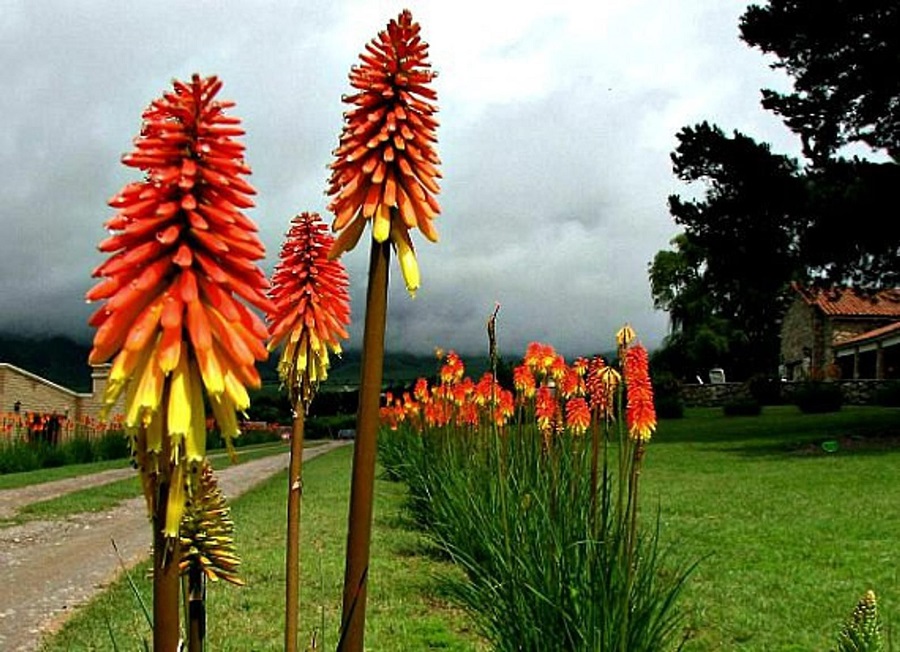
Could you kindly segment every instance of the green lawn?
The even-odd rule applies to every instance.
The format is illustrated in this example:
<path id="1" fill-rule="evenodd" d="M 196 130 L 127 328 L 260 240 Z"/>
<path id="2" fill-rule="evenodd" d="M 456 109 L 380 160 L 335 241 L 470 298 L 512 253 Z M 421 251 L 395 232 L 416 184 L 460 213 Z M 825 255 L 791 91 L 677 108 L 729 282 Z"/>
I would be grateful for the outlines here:
<path id="1" fill-rule="evenodd" d="M 124 500 L 142 495 L 140 483 L 136 472 L 124 479 L 72 492 L 50 499 L 25 505 L 12 519 L 0 519 L 0 527 L 32 520 L 62 518 L 76 513 L 105 511 L 114 507 Z M 277 442 L 238 449 L 238 464 L 270 456 L 288 452 L 288 446 L 282 442 Z M 221 465 L 228 465 L 227 453 L 217 452 L 210 455 L 210 459 Z M 310 446 L 315 446 L 317 442 L 313 442 Z"/>
<path id="2" fill-rule="evenodd" d="M 685 420 L 663 421 L 648 451 L 642 487 L 646 517 L 659 507 L 664 541 L 681 555 L 703 559 L 685 590 L 694 638 L 685 646 L 686 651 L 731 650 L 828 650 L 841 623 L 864 591 L 871 587 L 879 597 L 883 617 L 896 628 L 900 620 L 900 448 L 872 447 L 826 453 L 816 444 L 850 435 L 900 435 L 900 409 L 848 408 L 831 415 L 803 415 L 794 407 L 766 407 L 761 417 L 722 418 L 720 410 L 690 410 Z"/>
<path id="3" fill-rule="evenodd" d="M 846 447 L 826 454 L 818 444 L 848 436 L 900 435 L 900 409 L 848 408 L 832 415 L 806 415 L 787 407 L 766 407 L 761 417 L 724 418 L 719 410 L 689 410 L 685 419 L 662 422 L 647 452 L 642 488 L 645 519 L 652 520 L 658 506 L 663 540 L 682 559 L 703 559 L 688 584 L 684 602 L 692 635 L 684 651 L 828 651 L 841 624 L 865 589 L 875 589 L 888 627 L 900 624 L 900 472 L 900 448 Z M 434 573 L 448 568 L 430 556 L 421 536 L 407 529 L 402 513 L 403 486 L 378 480 L 366 643 L 369 650 L 480 650 L 461 616 L 436 595 Z M 284 475 L 235 501 L 234 514 L 248 587 L 213 586 L 210 593 L 210 650 L 281 650 L 285 481 Z M 339 617 L 351 449 L 341 449 L 307 464 L 302 536 L 304 544 L 301 630 L 311 633 L 324 616 L 325 650 L 334 649 Z M 143 631 L 136 603 L 122 583 L 72 620 L 47 651 L 112 649 L 105 624 L 109 620 L 121 649 L 137 649 L 135 633 Z"/>
<path id="4" fill-rule="evenodd" d="M 98 473 L 103 471 L 128 467 L 131 459 L 125 458 L 80 464 L 71 464 L 62 466 L 8 474 L 0 473 L 0 490 L 13 489 L 34 484 L 38 484 Z M 279 442 L 237 448 L 240 459 L 244 459 L 246 454 L 258 449 L 267 449 L 278 447 L 287 450 L 288 446 Z M 211 458 L 218 459 L 227 457 L 227 453 L 220 449 L 209 452 Z M 319 443 L 313 440 L 312 445 Z"/>
<path id="5" fill-rule="evenodd" d="M 13 489 L 25 486 L 71 478 L 100 472 L 113 469 L 125 468 L 129 465 L 129 459 L 118 459 L 91 463 L 67 465 L 53 468 L 39 469 L 16 473 L 0 474 L 0 490 Z"/>
<path id="6" fill-rule="evenodd" d="M 435 572 L 447 572 L 448 566 L 428 556 L 421 535 L 408 529 L 400 509 L 405 491 L 401 485 L 378 480 L 373 537 L 366 642 L 368 650 L 440 650 L 467 652 L 481 649 L 459 613 L 449 608 L 436 594 Z M 239 552 L 244 562 L 242 569 L 248 586 L 212 585 L 209 592 L 209 650 L 241 652 L 283 649 L 283 555 L 286 501 L 286 474 L 281 474 L 235 501 L 233 508 Z M 309 637 L 314 631 L 325 638 L 322 650 L 335 649 L 339 624 L 352 448 L 346 446 L 305 464 L 302 540 L 301 632 Z M 47 651 L 112 650 L 107 622 L 121 650 L 140 650 L 140 637 L 146 633 L 139 606 L 123 580 L 76 615 L 43 649 Z M 132 573 L 149 603 L 146 565 Z"/>

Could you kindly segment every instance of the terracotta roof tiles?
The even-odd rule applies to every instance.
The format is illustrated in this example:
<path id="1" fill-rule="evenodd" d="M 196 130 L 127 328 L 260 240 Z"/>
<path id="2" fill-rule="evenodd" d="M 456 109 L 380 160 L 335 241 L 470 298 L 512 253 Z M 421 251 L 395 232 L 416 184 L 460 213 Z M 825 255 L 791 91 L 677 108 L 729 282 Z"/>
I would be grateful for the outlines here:
<path id="1" fill-rule="evenodd" d="M 808 305 L 816 307 L 826 315 L 850 317 L 868 317 L 879 316 L 900 318 L 900 289 L 889 289 L 880 291 L 870 295 L 847 288 L 825 289 L 804 288 L 794 283 L 794 288 Z"/>

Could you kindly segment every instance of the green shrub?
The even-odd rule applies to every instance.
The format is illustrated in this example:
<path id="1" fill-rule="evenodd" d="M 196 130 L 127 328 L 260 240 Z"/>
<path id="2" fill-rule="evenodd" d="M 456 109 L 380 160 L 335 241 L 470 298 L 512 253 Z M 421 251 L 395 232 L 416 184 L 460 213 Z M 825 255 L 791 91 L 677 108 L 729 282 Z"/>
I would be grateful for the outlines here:
<path id="1" fill-rule="evenodd" d="M 876 404 L 887 407 L 900 407 L 900 380 L 883 385 L 877 392 L 875 398 Z"/>
<path id="2" fill-rule="evenodd" d="M 0 444 L 0 474 L 16 473 L 35 470 L 41 468 L 41 457 L 36 447 L 22 440 L 17 440 L 11 442 Z"/>
<path id="3" fill-rule="evenodd" d="M 729 401 L 723 405 L 723 414 L 728 417 L 743 416 L 759 416 L 762 411 L 762 406 L 755 398 L 739 398 Z"/>
<path id="4" fill-rule="evenodd" d="M 76 436 L 60 445 L 59 447 L 65 451 L 66 464 L 80 464 L 95 461 L 95 456 L 93 443 L 90 438 L 81 436 Z"/>
<path id="5" fill-rule="evenodd" d="M 782 394 L 782 382 L 779 378 L 767 376 L 763 374 L 756 374 L 747 381 L 747 389 L 751 396 L 761 405 L 782 405 L 784 401 Z"/>
<path id="6" fill-rule="evenodd" d="M 63 466 L 69 463 L 69 453 L 65 446 L 61 445 L 54 446 L 47 443 L 42 442 L 35 445 L 37 450 L 37 454 L 40 459 L 41 468 L 54 468 Z"/>
<path id="7" fill-rule="evenodd" d="M 309 417 L 306 421 L 306 436 L 310 439 L 331 439 L 336 438 L 339 431 L 343 429 L 355 429 L 356 425 L 356 414 L 339 414 L 337 415 L 320 416 L 318 415 Z"/>
<path id="8" fill-rule="evenodd" d="M 654 403 L 657 417 L 661 419 L 679 419 L 684 417 L 684 403 L 678 396 L 664 396 L 655 398 Z"/>
<path id="9" fill-rule="evenodd" d="M 654 394 L 654 404 L 657 416 L 661 419 L 675 419 L 684 417 L 684 404 L 681 398 L 681 384 L 673 374 L 666 372 L 653 374 L 652 383 Z"/>
<path id="10" fill-rule="evenodd" d="M 244 427 L 240 436 L 233 439 L 233 444 L 235 448 L 279 441 L 281 441 L 281 434 L 280 430 L 267 427 Z M 225 443 L 220 433 L 216 428 L 207 432 L 207 450 L 215 450 L 225 448 Z"/>
<path id="11" fill-rule="evenodd" d="M 108 431 L 93 441 L 94 457 L 96 461 L 123 459 L 130 456 L 130 443 L 124 433 L 120 431 Z"/>
<path id="12" fill-rule="evenodd" d="M 794 399 L 796 404 L 803 413 L 813 414 L 839 411 L 842 407 L 843 397 L 839 385 L 825 382 L 808 382 L 797 389 Z"/>

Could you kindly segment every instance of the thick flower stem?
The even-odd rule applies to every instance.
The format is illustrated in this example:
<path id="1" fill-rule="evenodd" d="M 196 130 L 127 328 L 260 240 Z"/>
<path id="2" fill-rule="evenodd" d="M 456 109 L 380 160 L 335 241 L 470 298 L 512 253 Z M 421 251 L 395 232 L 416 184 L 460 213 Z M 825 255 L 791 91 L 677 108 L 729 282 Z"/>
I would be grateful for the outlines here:
<path id="1" fill-rule="evenodd" d="M 206 586 L 204 573 L 199 565 L 190 566 L 186 579 L 184 589 L 187 599 L 187 612 L 188 624 L 187 628 L 188 644 L 188 652 L 203 652 L 206 629 Z"/>
<path id="2" fill-rule="evenodd" d="M 390 242 L 379 243 L 372 239 L 363 342 L 356 439 L 354 448 L 343 599 L 341 635 L 338 652 L 362 652 L 365 626 L 366 595 L 372 518 L 377 437 L 383 367 Z"/>
<path id="3" fill-rule="evenodd" d="M 179 649 L 180 631 L 180 573 L 178 560 L 180 556 L 178 538 L 168 538 L 164 532 L 171 475 L 159 479 L 157 487 L 155 512 L 153 518 L 153 621 L 154 625 L 153 652 L 175 652 Z M 164 440 L 164 460 L 168 455 L 168 436 Z"/>
<path id="4" fill-rule="evenodd" d="M 302 483 L 302 462 L 305 432 L 304 409 L 300 401 L 294 407 L 294 419 L 292 428 L 288 484 L 287 529 L 286 568 L 285 635 L 284 652 L 296 652 L 298 648 L 298 622 L 300 567 L 300 518 L 303 488 Z"/>

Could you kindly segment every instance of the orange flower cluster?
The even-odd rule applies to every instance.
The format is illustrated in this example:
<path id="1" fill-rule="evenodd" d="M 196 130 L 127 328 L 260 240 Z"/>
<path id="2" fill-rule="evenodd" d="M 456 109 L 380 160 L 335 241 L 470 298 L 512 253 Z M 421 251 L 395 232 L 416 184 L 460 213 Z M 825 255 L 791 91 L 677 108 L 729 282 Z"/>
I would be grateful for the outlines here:
<path id="1" fill-rule="evenodd" d="M 234 103 L 215 99 L 223 84 L 216 77 L 202 78 L 195 74 L 189 83 L 175 81 L 172 89 L 145 109 L 141 133 L 123 164 L 144 171 L 145 179 L 127 185 L 108 202 L 118 212 L 104 225 L 114 233 L 98 246 L 111 256 L 92 273 L 102 279 L 87 294 L 88 301 L 105 301 L 89 320 L 97 328 L 89 363 L 97 364 L 114 358 L 103 403 L 111 407 L 125 390 L 125 425 L 145 438 L 146 454 L 155 455 L 163 450 L 163 430 L 167 431 L 176 473 L 183 476 L 182 460 L 197 464 L 205 457 L 205 415 L 203 387 L 223 435 L 227 438 L 240 434 L 236 413 L 249 407 L 248 387 L 258 387 L 261 381 L 254 364 L 267 358 L 265 324 L 239 298 L 266 312 L 272 307 L 266 293 L 269 281 L 255 263 L 266 254 L 253 223 L 241 211 L 252 206 L 254 189 L 241 177 L 251 172 L 243 160 L 244 146 L 234 138 L 243 134 L 239 119 L 225 114 Z M 177 520 L 183 508 L 183 492 L 173 491 L 167 535 L 177 536 Z"/>
<path id="2" fill-rule="evenodd" d="M 434 149 L 438 124 L 434 117 L 436 94 L 429 84 L 436 75 L 430 68 L 427 45 L 419 36 L 420 28 L 406 9 L 371 41 L 360 56 L 361 64 L 353 67 L 349 76 L 351 85 L 358 92 L 343 99 L 355 107 L 344 115 L 345 122 L 333 163 L 327 194 L 333 198 L 328 208 L 335 214 L 332 230 L 340 233 L 331 250 L 331 256 L 336 257 L 356 246 L 367 220 L 372 220 L 372 235 L 377 242 L 391 241 L 396 250 L 408 291 L 413 295 L 419 286 L 419 270 L 409 230 L 417 227 L 429 241 L 436 242 L 439 237 L 431 221 L 441 212 L 437 200 L 440 161 Z"/>
<path id="3" fill-rule="evenodd" d="M 582 397 L 575 397 L 566 402 L 566 426 L 574 433 L 579 435 L 585 433 L 590 426 L 592 418 L 591 411 L 587 401 Z"/>
<path id="4" fill-rule="evenodd" d="M 76 419 L 55 413 L 42 413 L 30 411 L 0 413 L 0 432 L 10 438 L 14 435 L 22 437 L 30 432 L 46 430 L 49 423 L 53 420 L 58 421 L 61 438 L 65 439 L 73 436 L 84 437 L 90 439 L 97 437 L 111 430 L 122 430 L 123 415 L 116 415 L 108 420 L 103 420 L 84 415 Z"/>
<path id="5" fill-rule="evenodd" d="M 590 361 L 586 375 L 587 392 L 590 398 L 591 408 L 609 419 L 614 418 L 615 400 L 622 377 L 616 369 L 607 365 L 603 359 L 598 357 Z"/>
<path id="6" fill-rule="evenodd" d="M 390 395 L 381 413 L 384 424 L 393 429 L 406 422 L 418 430 L 449 425 L 477 427 L 489 422 L 490 413 L 483 409 L 492 407 L 497 426 L 507 426 L 517 406 L 532 417 L 545 439 L 566 429 L 576 435 L 584 434 L 596 419 L 615 420 L 615 399 L 622 383 L 622 375 L 598 357 L 592 359 L 578 358 L 570 365 L 550 345 L 534 342 L 528 346 L 522 363 L 513 369 L 514 394 L 496 384 L 489 372 L 476 384 L 466 377 L 463 362 L 455 352 L 448 352 L 440 369 L 438 386 L 430 387 L 425 379 L 418 379 L 412 392 L 397 398 Z M 649 377 L 647 351 L 640 345 L 625 345 L 624 372 L 627 402 L 626 420 L 629 436 L 634 440 L 647 441 L 657 426 Z"/>
<path id="7" fill-rule="evenodd" d="M 333 243 L 333 238 L 317 213 L 302 213 L 294 218 L 281 250 L 280 259 L 274 270 L 271 289 L 272 311 L 268 316 L 271 333 L 269 349 L 273 350 L 284 342 L 285 346 L 279 365 L 279 373 L 288 390 L 292 404 L 300 398 L 307 407 L 318 383 L 326 379 L 329 365 L 329 347 L 336 355 L 341 353 L 340 339 L 349 337 L 346 327 L 350 321 L 349 279 L 342 262 L 328 259 L 328 252 Z"/>
<path id="8" fill-rule="evenodd" d="M 388 393 L 386 397 L 386 405 L 381 408 L 382 422 L 392 429 L 396 429 L 402 423 L 407 423 L 420 432 L 426 428 L 436 428 L 452 425 L 459 427 L 476 427 L 490 424 L 492 417 L 497 427 L 506 425 L 515 412 L 514 394 L 498 385 L 490 372 L 485 372 L 477 383 L 466 377 L 464 364 L 455 352 L 450 351 L 444 359 L 438 384 L 431 386 L 425 378 L 418 379 L 412 392 L 404 392 L 400 398 Z"/>
<path id="9" fill-rule="evenodd" d="M 631 438 L 637 441 L 644 442 L 648 441 L 655 430 L 657 423 L 655 410 L 653 402 L 653 393 L 649 373 L 649 366 L 647 350 L 639 344 L 626 349 L 623 369 L 626 385 L 627 408 L 626 413 L 627 424 Z"/>

